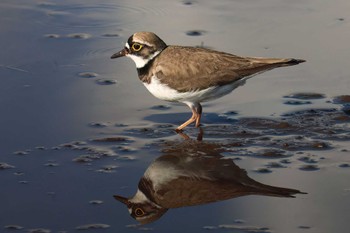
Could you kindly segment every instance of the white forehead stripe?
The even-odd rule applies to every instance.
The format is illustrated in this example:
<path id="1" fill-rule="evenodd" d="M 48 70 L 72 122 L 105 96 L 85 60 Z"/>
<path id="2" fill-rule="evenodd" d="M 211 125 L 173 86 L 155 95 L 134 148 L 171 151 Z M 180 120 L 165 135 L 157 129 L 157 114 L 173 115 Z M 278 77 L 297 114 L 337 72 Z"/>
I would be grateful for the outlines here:
<path id="1" fill-rule="evenodd" d="M 135 41 L 133 42 L 138 42 L 136 43 L 147 45 L 148 47 L 152 47 L 153 46 L 149 43 L 145 41 L 139 40 L 137 38 L 133 40 Z"/>
<path id="2" fill-rule="evenodd" d="M 126 43 L 125 46 L 126 48 L 130 49 L 130 47 L 128 43 Z"/>

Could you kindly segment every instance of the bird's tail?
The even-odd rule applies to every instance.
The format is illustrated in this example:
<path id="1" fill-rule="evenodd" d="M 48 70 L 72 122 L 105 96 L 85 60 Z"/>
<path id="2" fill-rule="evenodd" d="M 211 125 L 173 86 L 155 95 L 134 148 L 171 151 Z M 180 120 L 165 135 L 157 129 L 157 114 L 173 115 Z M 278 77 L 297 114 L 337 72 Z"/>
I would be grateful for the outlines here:
<path id="1" fill-rule="evenodd" d="M 296 194 L 307 194 L 307 193 L 299 191 L 299 190 L 288 188 L 279 187 L 267 185 L 257 182 L 254 183 L 256 184 L 251 185 L 252 190 L 256 189 L 258 195 L 270 196 L 281 197 L 290 197 L 294 198 Z"/>
<path id="2" fill-rule="evenodd" d="M 291 66 L 296 65 L 300 63 L 306 62 L 306 60 L 300 59 L 290 58 L 284 59 L 286 58 L 280 59 L 282 58 L 265 58 L 255 57 L 250 59 L 253 60 L 251 61 L 258 63 L 260 63 L 268 65 L 273 65 L 276 67 Z"/>
<path id="3" fill-rule="evenodd" d="M 241 69 L 236 71 L 241 77 L 252 77 L 252 76 L 275 68 L 282 67 L 297 65 L 297 64 L 305 62 L 305 60 L 301 59 L 290 58 L 284 59 L 286 58 L 271 58 L 251 57 L 246 57 L 244 58 L 250 61 L 250 65 Z"/>

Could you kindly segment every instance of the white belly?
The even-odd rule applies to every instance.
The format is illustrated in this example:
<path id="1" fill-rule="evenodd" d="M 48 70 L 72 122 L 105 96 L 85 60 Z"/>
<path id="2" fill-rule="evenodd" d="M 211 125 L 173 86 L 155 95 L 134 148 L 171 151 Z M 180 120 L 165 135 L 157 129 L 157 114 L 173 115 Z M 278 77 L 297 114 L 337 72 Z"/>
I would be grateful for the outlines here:
<path id="1" fill-rule="evenodd" d="M 240 81 L 222 86 L 216 86 L 210 87 L 206 89 L 196 91 L 196 90 L 189 92 L 179 92 L 173 89 L 166 85 L 160 83 L 160 82 L 156 77 L 152 77 L 152 78 L 150 83 L 143 83 L 150 93 L 151 93 L 156 97 L 163 100 L 173 102 L 194 102 L 198 103 L 212 100 L 223 96 L 229 93 L 239 86 L 244 84 L 246 80 L 240 80 Z"/>

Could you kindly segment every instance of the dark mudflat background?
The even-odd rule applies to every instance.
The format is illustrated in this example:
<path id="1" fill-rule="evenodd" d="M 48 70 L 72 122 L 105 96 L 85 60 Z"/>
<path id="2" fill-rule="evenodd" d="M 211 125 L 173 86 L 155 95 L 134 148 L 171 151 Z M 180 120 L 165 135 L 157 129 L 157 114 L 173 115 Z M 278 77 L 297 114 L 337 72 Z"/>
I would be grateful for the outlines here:
<path id="1" fill-rule="evenodd" d="M 309 232 L 317 233 L 345 232 L 349 229 L 350 201 L 350 79 L 348 42 L 350 38 L 349 0 L 323 1 L 288 1 L 284 0 L 252 1 L 142 1 L 82 0 L 66 1 L 2 0 L 0 4 L 0 131 L 0 232 L 137 232 L 141 231 L 162 232 Z M 112 198 L 114 194 L 132 196 L 137 188 L 138 181 L 153 160 L 177 148 L 186 148 L 186 136 L 177 134 L 172 130 L 190 116 L 188 107 L 163 102 L 152 97 L 139 81 L 133 62 L 128 59 L 109 60 L 111 55 L 123 47 L 126 40 L 133 33 L 140 30 L 154 31 L 168 43 L 195 46 L 202 45 L 218 50 L 249 56 L 292 57 L 307 59 L 307 63 L 292 67 L 273 70 L 255 77 L 229 95 L 204 105 L 203 141 L 196 142 L 199 130 L 189 126 L 185 132 L 195 145 L 213 148 L 224 157 L 231 158 L 254 179 L 265 184 L 296 189 L 309 193 L 290 198 L 248 196 L 205 205 L 170 210 L 158 221 L 141 227 L 130 217 L 126 208 Z"/>

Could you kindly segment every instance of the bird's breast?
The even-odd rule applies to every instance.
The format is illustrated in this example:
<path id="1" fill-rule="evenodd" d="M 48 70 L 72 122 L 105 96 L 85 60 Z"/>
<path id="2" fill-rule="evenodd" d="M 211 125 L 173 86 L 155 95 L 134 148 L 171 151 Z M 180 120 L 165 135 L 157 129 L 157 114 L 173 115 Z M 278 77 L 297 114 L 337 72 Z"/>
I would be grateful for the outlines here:
<path id="1" fill-rule="evenodd" d="M 173 102 L 180 102 L 184 99 L 188 98 L 189 93 L 181 92 L 180 92 L 173 88 L 170 88 L 167 84 L 160 81 L 155 75 L 150 78 L 150 82 L 143 82 L 143 83 L 150 93 L 156 97 L 162 100 Z"/>

